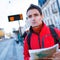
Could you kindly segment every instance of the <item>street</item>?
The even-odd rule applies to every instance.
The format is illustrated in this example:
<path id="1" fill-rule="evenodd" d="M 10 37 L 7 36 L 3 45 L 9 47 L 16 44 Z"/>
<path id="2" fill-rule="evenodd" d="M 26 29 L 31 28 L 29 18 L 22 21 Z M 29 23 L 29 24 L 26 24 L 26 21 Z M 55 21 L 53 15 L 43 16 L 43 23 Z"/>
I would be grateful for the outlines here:
<path id="1" fill-rule="evenodd" d="M 18 45 L 14 39 L 9 39 L 7 40 L 0 41 L 0 60 L 23 60 L 23 46 L 20 45 L 20 42 Z"/>

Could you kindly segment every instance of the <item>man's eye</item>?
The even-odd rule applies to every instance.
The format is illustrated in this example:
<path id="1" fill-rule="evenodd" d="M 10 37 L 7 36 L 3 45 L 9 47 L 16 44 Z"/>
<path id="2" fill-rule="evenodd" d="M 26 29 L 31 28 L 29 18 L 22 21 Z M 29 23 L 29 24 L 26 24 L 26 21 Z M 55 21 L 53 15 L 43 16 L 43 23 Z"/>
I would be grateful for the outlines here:
<path id="1" fill-rule="evenodd" d="M 31 15 L 27 17 L 29 18 L 33 17 L 31 16 Z"/>

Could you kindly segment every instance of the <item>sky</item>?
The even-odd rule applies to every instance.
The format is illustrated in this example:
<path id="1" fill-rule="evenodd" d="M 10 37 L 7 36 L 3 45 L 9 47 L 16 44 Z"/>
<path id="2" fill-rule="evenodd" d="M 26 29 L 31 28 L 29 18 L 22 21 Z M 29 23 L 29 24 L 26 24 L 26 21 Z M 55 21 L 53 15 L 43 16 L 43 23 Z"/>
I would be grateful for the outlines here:
<path id="1" fill-rule="evenodd" d="M 30 1 L 26 0 L 0 0 L 0 28 L 4 28 L 4 31 L 7 32 L 12 32 L 12 28 L 18 29 L 19 26 L 18 21 L 10 22 L 8 21 L 8 17 L 9 15 L 20 14 L 22 13 L 23 15 L 23 19 L 24 20 L 20 21 L 20 26 L 24 27 L 23 26 L 25 25 L 26 15 L 26 11 L 29 6 L 31 3 L 34 4 L 38 5 L 38 0 L 28 0 Z"/>

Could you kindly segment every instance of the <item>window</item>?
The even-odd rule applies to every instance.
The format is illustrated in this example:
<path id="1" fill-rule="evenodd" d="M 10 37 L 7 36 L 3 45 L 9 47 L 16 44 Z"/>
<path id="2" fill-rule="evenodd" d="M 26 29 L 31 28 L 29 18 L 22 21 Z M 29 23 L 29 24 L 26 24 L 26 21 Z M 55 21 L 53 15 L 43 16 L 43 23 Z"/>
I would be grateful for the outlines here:
<path id="1" fill-rule="evenodd" d="M 58 12 L 58 10 L 57 3 L 55 1 L 51 6 L 51 7 L 53 14 Z"/>

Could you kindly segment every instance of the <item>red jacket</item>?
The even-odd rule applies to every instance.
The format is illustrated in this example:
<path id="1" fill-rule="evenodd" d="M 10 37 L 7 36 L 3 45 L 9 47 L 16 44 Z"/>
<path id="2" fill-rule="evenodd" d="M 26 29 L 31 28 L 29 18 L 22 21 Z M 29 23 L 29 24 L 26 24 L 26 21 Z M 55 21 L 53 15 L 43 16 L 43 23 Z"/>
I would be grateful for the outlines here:
<path id="1" fill-rule="evenodd" d="M 41 32 L 39 34 L 34 33 L 33 31 L 30 30 L 32 32 L 32 35 L 31 35 L 30 45 L 32 49 L 41 49 L 44 46 L 44 48 L 47 48 L 53 46 L 55 43 L 54 43 L 54 38 L 52 37 L 49 27 L 46 26 L 45 24 L 43 25 Z M 29 58 L 30 56 L 29 56 L 29 52 L 28 52 L 29 48 L 28 48 L 28 43 L 27 43 L 27 35 L 24 41 L 24 60 L 29 60 Z M 60 30 L 57 29 L 55 28 L 55 30 L 58 35 L 60 37 Z M 43 43 L 42 43 L 43 42 Z M 44 44 L 44 45 L 43 44 Z M 43 46 L 42 45 L 43 45 Z"/>

